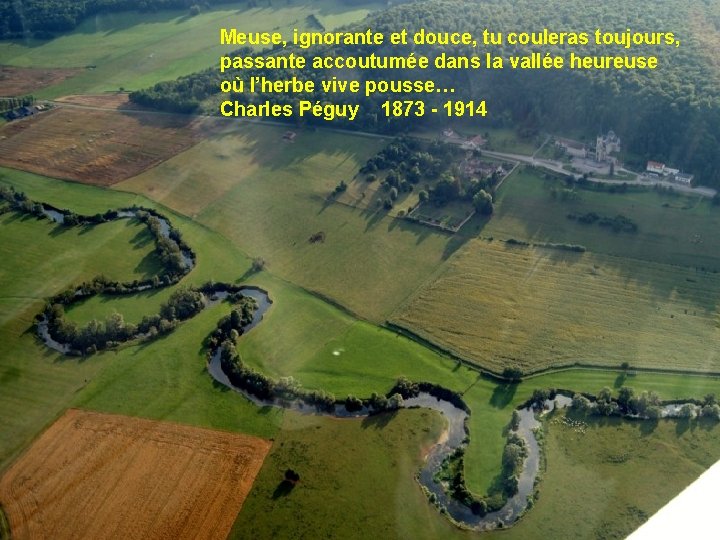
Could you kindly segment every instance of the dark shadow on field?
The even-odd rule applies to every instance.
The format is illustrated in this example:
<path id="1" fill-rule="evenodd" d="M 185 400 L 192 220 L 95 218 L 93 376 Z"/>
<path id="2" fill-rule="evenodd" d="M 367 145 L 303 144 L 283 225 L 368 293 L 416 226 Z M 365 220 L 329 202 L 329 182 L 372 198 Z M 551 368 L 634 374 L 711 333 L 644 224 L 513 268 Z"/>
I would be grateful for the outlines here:
<path id="1" fill-rule="evenodd" d="M 27 216 L 15 211 L 10 211 L 2 215 L 5 215 L 2 222 L 4 225 L 8 225 L 20 220 L 24 221 L 23 216 Z"/>
<path id="2" fill-rule="evenodd" d="M 15 366 L 10 366 L 5 369 L 0 371 L 0 385 L 5 385 L 16 381 L 20 378 L 21 374 L 20 369 Z"/>
<path id="3" fill-rule="evenodd" d="M 367 232 L 379 225 L 382 220 L 386 215 L 386 213 L 380 210 L 372 211 L 368 210 L 362 213 L 367 216 L 367 224 L 365 230 Z"/>
<path id="4" fill-rule="evenodd" d="M 286 480 L 282 480 L 278 485 L 274 491 L 272 497 L 273 499 L 277 499 L 288 495 L 292 492 L 295 486 L 293 482 Z"/>
<path id="5" fill-rule="evenodd" d="M 366 417 L 362 420 L 361 425 L 364 429 L 370 428 L 379 429 L 383 429 L 390 421 L 394 419 L 397 414 L 397 410 L 393 410 L 371 415 Z"/>
<path id="6" fill-rule="evenodd" d="M 323 213 L 326 209 L 336 203 L 335 198 L 331 196 L 330 196 L 323 198 L 323 202 L 320 209 L 317 213 L 318 215 Z"/>
<path id="7" fill-rule="evenodd" d="M 96 225 L 94 224 L 86 223 L 88 224 L 81 225 L 79 226 L 79 230 L 78 235 L 80 236 L 84 235 L 93 231 Z"/>
<path id="8" fill-rule="evenodd" d="M 659 419 L 649 419 L 645 420 L 638 420 L 638 427 L 640 432 L 643 436 L 647 436 L 653 433 L 657 427 L 659 423 Z"/>
<path id="9" fill-rule="evenodd" d="M 489 402 L 494 408 L 502 409 L 511 403 L 519 385 L 518 383 L 503 383 L 501 384 L 497 384 L 490 398 Z"/>
<path id="10" fill-rule="evenodd" d="M 231 389 L 225 385 L 219 382 L 210 376 L 206 368 L 204 368 L 200 371 L 205 375 L 211 377 L 213 389 L 218 390 L 224 393 L 231 391 Z"/>
<path id="11" fill-rule="evenodd" d="M 173 331 L 169 331 L 171 332 L 161 334 L 159 333 L 155 336 L 149 339 L 144 339 L 140 341 L 134 346 L 133 355 L 137 355 L 142 352 L 147 348 L 153 346 L 161 346 L 163 342 L 167 340 L 173 333 Z"/>
<path id="12" fill-rule="evenodd" d="M 686 418 L 680 418 L 676 420 L 676 435 L 681 436 L 686 432 L 692 427 L 692 423 L 690 419 Z"/>
<path id="13" fill-rule="evenodd" d="M 130 242 L 134 249 L 140 249 L 150 244 L 154 243 L 154 239 L 152 235 L 146 227 L 141 228 L 143 229 L 138 230 L 136 234 L 130 241 Z M 139 224 L 139 221 L 135 220 L 126 220 L 126 227 L 133 227 Z"/>
<path id="14" fill-rule="evenodd" d="M 592 415 L 588 414 L 581 417 L 588 425 L 588 427 L 602 427 L 618 426 L 623 422 L 628 421 L 616 416 Z"/>
<path id="15" fill-rule="evenodd" d="M 236 280 L 235 281 L 236 285 L 238 283 L 243 283 L 250 279 L 250 278 L 255 275 L 259 272 L 251 267 L 253 266 L 251 266 Z"/>
<path id="16" fill-rule="evenodd" d="M 55 224 L 55 225 L 52 229 L 48 234 L 52 237 L 57 237 L 63 234 L 68 232 L 71 228 L 60 224 Z"/>
<path id="17" fill-rule="evenodd" d="M 144 280 L 159 274 L 163 269 L 155 252 L 153 251 L 144 256 L 135 268 L 134 271 L 142 274 Z"/>

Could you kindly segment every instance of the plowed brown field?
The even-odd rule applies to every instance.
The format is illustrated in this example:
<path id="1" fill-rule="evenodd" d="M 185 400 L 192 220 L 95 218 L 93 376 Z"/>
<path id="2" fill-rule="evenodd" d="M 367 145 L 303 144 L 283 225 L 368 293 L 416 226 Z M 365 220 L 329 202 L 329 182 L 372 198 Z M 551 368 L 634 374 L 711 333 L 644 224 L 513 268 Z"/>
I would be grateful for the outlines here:
<path id="1" fill-rule="evenodd" d="M 120 110 L 148 110 L 131 102 L 127 93 L 108 92 L 103 94 L 71 95 L 66 96 L 55 99 L 56 102 L 89 107 L 94 107 L 103 109 Z"/>
<path id="2" fill-rule="evenodd" d="M 28 68 L 5 66 L 0 66 L 0 96 L 18 96 L 30 94 L 34 91 L 60 82 L 82 71 L 81 69 L 58 69 L 36 68 Z"/>
<path id="3" fill-rule="evenodd" d="M 0 165 L 58 178 L 68 179 L 96 185 L 110 185 L 133 176 L 187 149 L 218 129 L 218 120 L 177 115 L 61 107 L 51 111 L 8 123 L 0 129 Z"/>
<path id="4" fill-rule="evenodd" d="M 57 540 L 76 538 L 110 539 L 121 538 L 165 539 L 226 538 L 271 445 L 269 441 L 249 436 L 149 420 L 70 409 L 33 443 L 31 447 L 9 468 L 0 480 L 0 502 L 7 515 L 13 539 L 50 538 Z"/>

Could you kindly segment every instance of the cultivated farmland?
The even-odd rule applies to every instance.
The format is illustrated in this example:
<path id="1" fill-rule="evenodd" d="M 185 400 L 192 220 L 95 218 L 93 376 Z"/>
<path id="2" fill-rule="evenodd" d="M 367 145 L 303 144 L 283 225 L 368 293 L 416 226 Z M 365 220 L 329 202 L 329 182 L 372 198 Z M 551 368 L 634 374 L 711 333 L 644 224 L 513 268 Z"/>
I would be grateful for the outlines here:
<path id="1" fill-rule="evenodd" d="M 640 367 L 703 371 L 720 371 L 720 355 L 714 345 L 720 338 L 718 302 L 720 298 L 720 274 L 662 264 L 597 254 L 569 252 L 557 249 L 536 248 L 475 240 L 453 259 L 442 276 L 419 292 L 395 317 L 395 321 L 485 367 L 500 373 L 505 366 L 517 366 L 527 373 L 551 367 L 578 363 L 617 366 L 624 362 Z"/>
<path id="2" fill-rule="evenodd" d="M 113 112 L 70 108 L 60 108 L 37 116 L 9 123 L 0 130 L 0 164 L 41 174 L 98 185 L 110 185 L 135 175 L 185 150 L 217 129 L 216 120 L 180 116 Z"/>
<path id="3" fill-rule="evenodd" d="M 108 92 L 101 94 L 77 95 L 72 95 L 64 96 L 55 100 L 56 102 L 74 105 L 78 105 L 88 107 L 115 110 L 142 110 L 144 108 L 129 101 L 129 93 L 115 92 Z"/>
<path id="4" fill-rule="evenodd" d="M 141 419 L 74 410 L 70 410 L 43 434 L 17 462 L 7 470 L 0 481 L 0 501 L 7 515 L 13 537 L 17 539 L 44 537 L 58 539 L 83 537 L 108 538 L 225 538 L 271 446 L 268 441 L 249 436 Z"/>
<path id="5" fill-rule="evenodd" d="M 81 70 L 76 69 L 48 68 L 49 69 L 27 67 L 27 68 L 7 66 L 0 66 L 0 96 L 10 97 L 30 94 L 39 89 L 56 84 L 76 74 Z"/>

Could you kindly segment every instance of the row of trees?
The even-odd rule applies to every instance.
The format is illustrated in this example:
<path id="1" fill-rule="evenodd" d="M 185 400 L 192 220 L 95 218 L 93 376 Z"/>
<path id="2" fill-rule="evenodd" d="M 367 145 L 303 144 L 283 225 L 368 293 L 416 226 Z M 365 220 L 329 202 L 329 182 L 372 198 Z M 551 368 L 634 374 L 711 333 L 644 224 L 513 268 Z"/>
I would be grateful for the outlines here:
<path id="1" fill-rule="evenodd" d="M 165 274 L 169 279 L 165 280 L 165 284 L 176 281 L 191 269 L 186 262 L 186 256 L 191 260 L 195 256 L 188 246 L 184 244 L 180 231 L 170 226 L 169 222 L 153 210 L 134 207 L 128 210 L 134 212 L 136 218 L 147 225 L 155 241 L 156 252 L 165 268 Z M 98 213 L 90 216 L 80 215 L 68 210 L 55 208 L 28 198 L 24 192 L 18 192 L 11 186 L 0 185 L 0 200 L 6 201 L 13 210 L 40 218 L 46 218 L 45 211 L 49 209 L 62 215 L 61 226 L 92 225 L 108 222 L 119 218 L 120 213 L 116 210 L 109 210 L 104 213 Z M 161 277 L 157 276 L 154 285 L 159 286 Z"/>
<path id="2" fill-rule="evenodd" d="M 655 391 L 642 391 L 638 395 L 632 387 L 623 386 L 619 389 L 617 397 L 613 397 L 611 389 L 606 387 L 600 390 L 594 400 L 585 395 L 577 393 L 573 396 L 572 407 L 585 414 L 594 414 L 606 416 L 617 415 L 627 415 L 653 419 L 660 418 L 663 402 Z M 685 402 L 680 407 L 678 413 L 680 418 L 692 418 L 700 416 L 720 421 L 720 406 L 714 394 L 708 394 L 700 402 Z"/>
<path id="3" fill-rule="evenodd" d="M 0 39 L 16 38 L 32 36 L 41 39 L 48 39 L 59 33 L 73 30 L 82 20 L 91 15 L 102 13 L 135 10 L 142 12 L 152 12 L 164 9 L 189 9 L 192 16 L 198 14 L 203 6 L 207 7 L 229 2 L 231 0 L 204 0 L 200 2 L 196 0 L 35 0 L 25 0 L 21 2 L 10 0 L 0 0 Z"/>
<path id="4" fill-rule="evenodd" d="M 13 110 L 24 106 L 28 106 L 32 105 L 35 101 L 35 97 L 31 96 L 0 98 L 0 113 Z"/>
<path id="5" fill-rule="evenodd" d="M 573 220 L 583 224 L 597 224 L 602 227 L 610 228 L 615 232 L 622 232 L 635 233 L 639 230 L 636 222 L 630 218 L 621 214 L 612 217 L 600 215 L 595 212 L 589 212 L 584 214 L 569 213 L 566 215 L 567 219 Z"/>
<path id="6" fill-rule="evenodd" d="M 113 313 L 104 321 L 92 320 L 82 327 L 66 317 L 64 306 L 58 303 L 53 304 L 45 313 L 48 325 L 48 330 L 53 339 L 69 346 L 73 354 L 90 354 L 142 336 L 150 338 L 172 331 L 180 321 L 190 318 L 202 310 L 204 306 L 203 295 L 198 291 L 190 289 L 177 289 L 161 307 L 159 314 L 144 317 L 138 325 L 127 323 L 121 314 Z"/>
<path id="7" fill-rule="evenodd" d="M 187 270 L 180 243 L 181 239 L 180 232 L 175 229 L 171 229 L 166 235 L 164 232 L 160 217 L 146 212 L 139 212 L 136 214 L 139 219 L 147 224 L 155 240 L 156 247 L 156 251 L 162 263 L 171 274 L 182 274 Z"/>

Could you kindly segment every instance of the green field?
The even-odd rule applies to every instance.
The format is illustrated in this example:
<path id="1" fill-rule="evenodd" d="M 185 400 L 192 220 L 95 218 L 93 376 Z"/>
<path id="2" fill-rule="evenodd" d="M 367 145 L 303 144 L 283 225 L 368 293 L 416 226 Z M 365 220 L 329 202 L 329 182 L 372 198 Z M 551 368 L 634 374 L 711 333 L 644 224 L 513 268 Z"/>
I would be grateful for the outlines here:
<path id="1" fill-rule="evenodd" d="M 348 5 L 328 0 L 308 4 L 250 8 L 244 3 L 240 10 L 229 5 L 190 17 L 187 10 L 150 13 L 129 12 L 92 15 L 73 31 L 48 41 L 5 41 L 0 44 L 0 64 L 22 67 L 88 68 L 83 72 L 59 84 L 36 92 L 36 97 L 47 98 L 80 93 L 97 93 L 117 90 L 121 87 L 131 90 L 147 87 L 164 80 L 169 80 L 217 65 L 219 56 L 228 53 L 238 47 L 219 45 L 219 29 L 223 27 L 237 27 L 244 31 L 281 31 L 289 35 L 293 28 L 305 29 L 308 25 L 306 18 L 314 13 L 329 30 L 361 19 L 372 9 L 376 9 L 379 5 L 372 3 Z"/>
<path id="2" fill-rule="evenodd" d="M 584 433 L 559 422 L 560 416 L 547 423 L 547 470 L 543 477 L 538 502 L 522 522 L 508 532 L 508 537 L 527 538 L 624 538 L 717 460 L 720 441 L 720 430 L 716 424 L 702 421 L 683 422 L 672 420 L 661 421 L 656 424 L 648 422 L 630 422 L 617 419 L 589 419 Z"/>
<path id="3" fill-rule="evenodd" d="M 469 538 L 478 535 L 452 528 L 424 499 L 411 477 L 423 439 L 432 440 L 427 431 L 430 413 L 404 411 L 391 419 L 337 421 L 287 414 L 280 434 L 234 527 L 232 537 L 265 537 L 282 538 L 319 536 L 351 538 Z M 483 537 L 521 539 L 570 538 L 623 538 L 716 461 L 720 428 L 701 422 L 662 421 L 656 424 L 608 419 L 588 419 L 583 431 L 563 425 L 561 413 L 545 422 L 547 461 L 538 502 L 518 524 L 508 530 L 484 533 Z M 301 472 L 301 480 L 290 493 L 278 489 L 284 470 L 289 467 Z M 337 512 L 345 510 L 343 519 L 337 519 Z M 361 470 L 363 474 L 349 474 Z"/>
<path id="4" fill-rule="evenodd" d="M 4 468 L 10 458 L 68 406 L 75 393 L 103 366 L 97 361 L 79 362 L 75 360 L 58 361 L 58 356 L 38 344 L 32 331 L 33 318 L 44 308 L 45 297 L 60 291 L 74 282 L 89 279 L 101 272 L 119 277 L 138 275 L 134 270 L 147 254 L 145 249 L 135 254 L 130 246 L 133 236 L 144 231 L 144 227 L 118 222 L 96 230 L 84 231 L 80 229 L 57 233 L 55 227 L 45 220 L 25 219 L 5 213 L 0 219 L 0 254 L 4 262 L 0 274 L 0 405 L 4 413 L 0 417 L 0 467 Z M 112 268 L 106 265 L 109 256 L 121 250 L 132 252 Z"/>
<path id="5" fill-rule="evenodd" d="M 720 275 L 674 266 L 592 253 L 574 253 L 556 249 L 513 246 L 495 241 L 475 240 L 453 259 L 441 277 L 418 293 L 394 318 L 396 322 L 496 372 L 511 364 L 528 373 L 554 366 L 572 365 L 576 363 L 615 366 L 627 361 L 634 367 L 720 372 L 720 356 L 713 344 L 720 340 L 718 301 L 720 297 Z"/>
<path id="6" fill-rule="evenodd" d="M 115 185 L 116 189 L 141 193 L 221 233 L 247 254 L 264 258 L 273 274 L 331 298 L 363 317 L 380 323 L 403 300 L 432 275 L 468 237 L 460 235 L 450 237 L 423 226 L 386 217 L 381 214 L 326 201 L 326 197 L 341 180 L 350 180 L 365 161 L 385 144 L 385 139 L 319 131 L 300 131 L 292 144 L 282 140 L 286 128 L 243 123 L 223 134 L 205 140 L 191 149 L 136 177 Z M 325 233 L 325 242 L 311 243 L 309 238 L 320 231 Z"/>
<path id="7" fill-rule="evenodd" d="M 42 304 L 45 298 L 59 292 L 70 283 L 78 283 L 102 274 L 111 279 L 147 279 L 160 271 L 160 263 L 154 252 L 154 245 L 146 227 L 136 221 L 124 220 L 110 223 L 100 228 L 76 228 L 68 230 L 50 222 L 12 212 L 0 215 L 0 252 L 3 262 L 0 272 L 0 296 L 6 304 L 0 315 L 0 324 L 7 323 L 32 305 Z M 112 265 L 107 264 L 119 250 L 129 252 L 129 256 L 119 259 Z"/>
<path id="8" fill-rule="evenodd" d="M 182 325 L 172 335 L 151 344 L 143 344 L 81 360 L 65 358 L 39 344 L 32 330 L 33 318 L 43 309 L 45 297 L 102 273 L 110 277 L 124 280 L 147 276 L 147 259 L 154 260 L 151 243 L 134 250 L 133 239 L 147 234 L 144 226 L 124 220 L 87 228 L 60 229 L 48 221 L 5 214 L 0 217 L 0 250 L 5 261 L 13 261 L 0 270 L 0 406 L 5 412 L 0 419 L 0 468 L 4 468 L 17 453 L 69 406 L 77 406 L 154 418 L 166 418 L 191 424 L 237 430 L 269 437 L 275 432 L 280 411 L 262 411 L 233 395 L 218 390 L 203 368 L 204 356 L 203 341 L 227 307 L 219 306 Z M 124 194 L 60 182 L 28 174 L 5 171 L 4 181 L 26 191 L 31 198 L 90 214 L 136 202 L 151 203 Z M 220 280 L 236 281 L 249 267 L 249 261 L 219 236 L 172 215 L 188 242 L 198 251 L 199 264 L 186 280 L 207 280 L 211 274 Z M 227 266 L 217 267 L 212 260 L 226 260 Z"/>
<path id="9" fill-rule="evenodd" d="M 437 413 L 419 410 L 400 412 L 394 415 L 381 415 L 367 420 L 335 420 L 287 413 L 280 433 L 236 521 L 231 538 L 421 538 L 443 538 L 459 533 L 427 501 L 413 477 L 415 470 L 422 464 L 421 451 L 437 440 L 444 421 Z M 300 482 L 289 492 L 284 492 L 279 486 L 286 468 L 292 468 L 300 473 Z"/>
<path id="10" fill-rule="evenodd" d="M 642 192 L 614 193 L 576 189 L 577 200 L 563 200 L 551 197 L 551 186 L 564 187 L 562 183 L 543 180 L 540 173 L 523 168 L 519 173 L 507 179 L 496 196 L 496 208 L 494 216 L 483 231 L 484 235 L 502 239 L 513 238 L 539 242 L 571 243 L 584 245 L 590 251 L 676 265 L 720 270 L 720 238 L 715 232 L 720 226 L 720 208 L 713 206 L 706 197 L 662 194 L 652 191 Z M 566 217 L 569 213 L 584 214 L 589 212 L 611 217 L 621 214 L 635 221 L 638 227 L 638 233 L 615 233 L 607 227 L 581 224 Z"/>
<path id="11" fill-rule="evenodd" d="M 5 466 L 44 427 L 69 406 L 182 422 L 274 437 L 276 441 L 253 494 L 236 525 L 236 535 L 273 528 L 280 537 L 293 534 L 281 525 L 306 510 L 320 516 L 327 510 L 327 495 L 317 491 L 330 485 L 339 498 L 346 496 L 359 505 L 357 515 L 365 530 L 385 534 L 393 519 L 401 524 L 394 536 L 431 537 L 459 533 L 426 502 L 412 478 L 421 447 L 433 438 L 437 417 L 428 412 L 402 412 L 386 426 L 359 420 L 339 421 L 284 413 L 276 409 L 258 409 L 234 393 L 214 385 L 203 366 L 203 341 L 228 306 L 217 306 L 180 325 L 176 331 L 152 343 L 135 345 L 100 354 L 83 361 L 67 360 L 39 346 L 27 329 L 43 301 L 39 299 L 0 328 L 0 406 L 13 414 L 3 417 L 0 462 Z M 208 279 L 236 282 L 247 281 L 267 288 L 275 302 L 262 324 L 241 339 L 239 349 L 245 361 L 274 376 L 293 375 L 306 387 L 323 387 L 341 397 L 348 393 L 364 396 L 373 391 L 386 391 L 399 375 L 436 382 L 462 392 L 473 413 L 470 422 L 471 443 L 466 456 L 466 475 L 471 490 L 484 494 L 497 476 L 504 442 L 503 431 L 513 407 L 527 399 L 535 387 L 557 386 L 593 392 L 606 385 L 617 387 L 624 382 L 640 390 L 650 388 L 659 391 L 663 398 L 701 396 L 710 391 L 720 392 L 720 380 L 710 378 L 641 374 L 629 377 L 608 371 L 574 370 L 538 377 L 516 386 L 500 386 L 407 339 L 355 318 L 267 271 L 248 278 L 249 260 L 223 237 L 161 207 L 181 230 L 185 239 L 198 253 L 198 265 L 183 282 L 198 283 Z M 152 204 L 142 197 L 6 171 L 6 179 L 34 199 L 91 213 L 132 203 Z M 19 219 L 12 229 L 0 226 L 0 233 L 27 238 L 39 226 L 38 249 L 33 257 L 40 257 L 73 229 L 53 238 L 51 223 Z M 155 312 L 158 299 L 139 296 L 135 307 L 128 298 L 105 302 L 99 297 L 79 306 L 75 315 L 93 316 L 93 311 L 109 307 L 125 314 Z M 295 463 L 305 479 L 291 495 L 273 500 L 266 510 L 261 510 L 279 483 L 278 471 Z M 103 265 L 88 238 L 123 222 L 97 226 L 86 232 L 77 256 Z M 345 525 L 306 517 L 300 523 L 330 533 L 343 530 Z M 381 477 L 390 481 L 381 498 L 354 497 L 378 486 Z M 370 460 L 377 465 L 367 476 L 342 473 Z M 398 514 L 379 518 L 374 509 L 397 501 Z M 668 499 L 676 490 L 675 486 L 659 493 Z M 117 257 L 129 268 L 133 268 L 130 257 Z M 31 289 L 44 280 L 35 273 Z M 351 453 L 336 453 L 335 448 L 354 448 Z M 119 245 L 112 252 L 125 253 Z M 66 274 L 67 284 L 76 278 Z M 532 512 L 525 521 L 532 524 Z"/>

